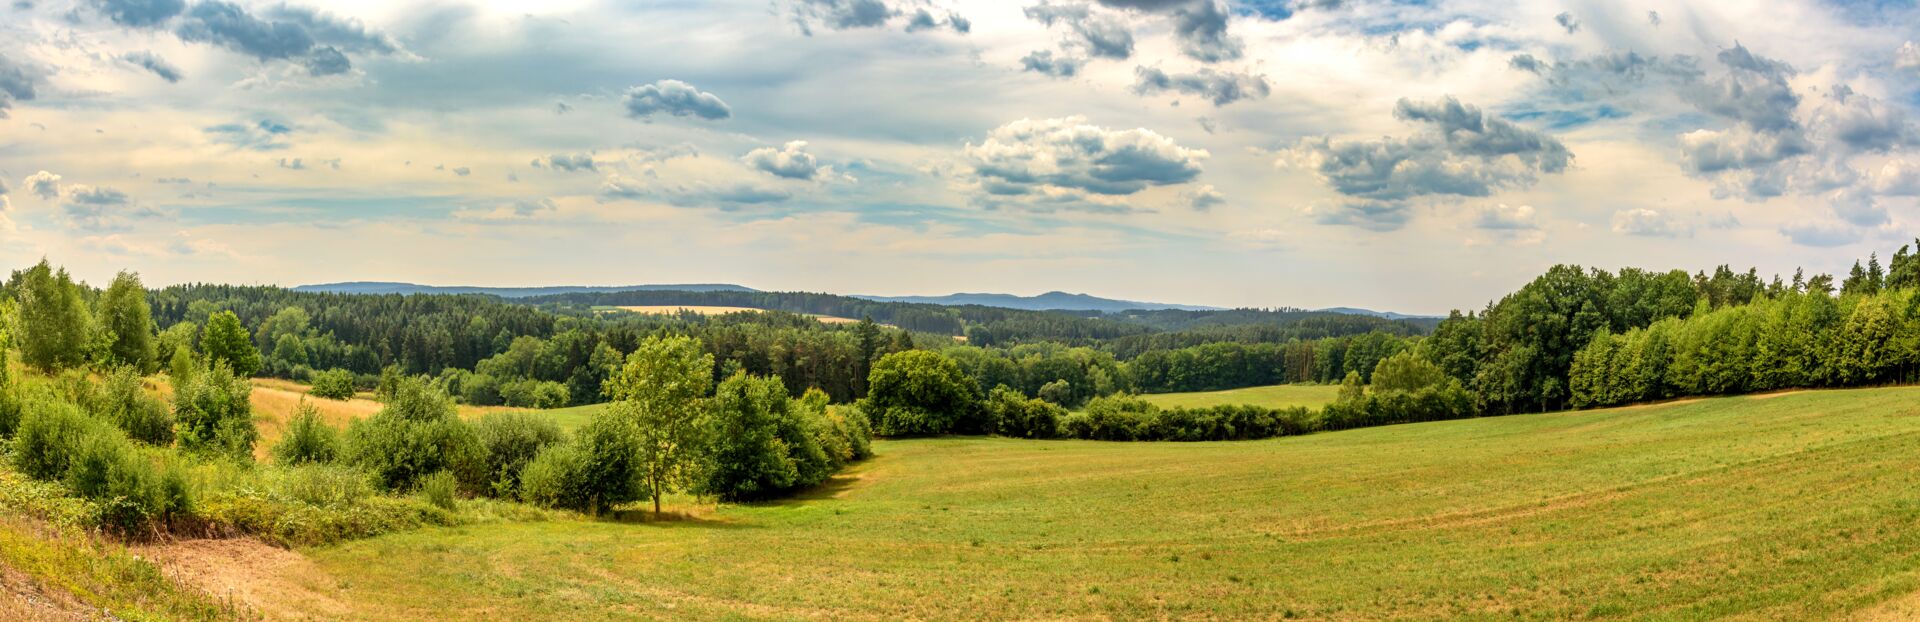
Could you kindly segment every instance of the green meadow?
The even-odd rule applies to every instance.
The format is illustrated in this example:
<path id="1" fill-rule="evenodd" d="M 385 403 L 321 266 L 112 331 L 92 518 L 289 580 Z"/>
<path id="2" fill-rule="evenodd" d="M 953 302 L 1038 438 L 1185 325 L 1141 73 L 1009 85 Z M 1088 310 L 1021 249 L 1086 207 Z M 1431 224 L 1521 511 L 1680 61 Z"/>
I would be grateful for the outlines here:
<path id="1" fill-rule="evenodd" d="M 299 551 L 305 561 L 268 568 L 250 579 L 271 615 L 384 620 L 589 618 L 882 619 L 924 618 L 1693 619 L 1716 617 L 1815 619 L 1904 607 L 1920 584 L 1920 484 L 1920 389 L 1867 389 L 1711 399 L 1637 407 L 1392 426 L 1261 441 L 1181 444 L 950 438 L 879 441 L 878 456 L 803 497 L 767 504 L 674 505 L 674 521 L 556 520 L 422 529 Z"/>
<path id="2" fill-rule="evenodd" d="M 1281 385 L 1252 387 L 1220 391 L 1146 394 L 1139 397 L 1162 408 L 1202 408 L 1233 405 L 1250 405 L 1280 409 L 1296 407 L 1316 409 L 1335 401 L 1339 388 L 1336 384 L 1287 384 Z"/>

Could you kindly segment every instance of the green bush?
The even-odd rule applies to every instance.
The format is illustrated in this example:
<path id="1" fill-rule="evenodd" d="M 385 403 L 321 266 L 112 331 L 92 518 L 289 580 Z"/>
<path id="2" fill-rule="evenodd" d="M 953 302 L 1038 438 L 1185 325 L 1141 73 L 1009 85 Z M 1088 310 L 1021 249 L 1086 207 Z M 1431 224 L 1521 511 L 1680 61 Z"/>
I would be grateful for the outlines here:
<path id="1" fill-rule="evenodd" d="M 313 374 L 309 394 L 320 398 L 338 400 L 347 400 L 353 397 L 355 393 L 353 373 L 343 369 L 334 369 Z"/>
<path id="2" fill-rule="evenodd" d="M 1016 390 L 1001 384 L 993 390 L 983 405 L 992 433 L 1013 438 L 1054 438 L 1060 435 L 1060 422 L 1068 412 L 1055 403 L 1045 399 L 1028 398 Z"/>
<path id="3" fill-rule="evenodd" d="M 74 404 L 45 397 L 37 397 L 28 401 L 14 441 L 13 460 L 15 468 L 27 476 L 42 480 L 53 480 L 63 478 L 74 459 L 80 452 L 84 441 L 103 425 L 88 417 Z"/>
<path id="4" fill-rule="evenodd" d="M 391 391 L 393 396 L 382 410 L 370 417 L 354 421 L 347 429 L 343 456 L 349 463 L 367 470 L 377 484 L 391 491 L 413 490 L 425 477 L 441 471 L 451 471 L 468 491 L 484 491 L 485 481 L 483 449 L 473 429 L 457 418 L 455 407 L 446 395 L 435 390 L 419 378 L 406 378 L 396 382 Z"/>
<path id="5" fill-rule="evenodd" d="M 138 534 L 156 524 L 164 524 L 191 511 L 184 476 L 174 469 L 159 469 L 116 430 L 98 427 L 81 442 L 80 450 L 73 458 L 64 480 L 76 495 L 95 501 L 99 509 L 98 520 L 101 526 L 122 534 Z"/>
<path id="6" fill-rule="evenodd" d="M 419 491 L 423 498 L 432 505 L 448 511 L 453 511 L 455 507 L 455 497 L 458 484 L 457 479 L 450 471 L 440 471 L 426 477 L 420 482 Z"/>
<path id="7" fill-rule="evenodd" d="M 588 458 L 578 445 L 570 441 L 546 446 L 524 467 L 520 475 L 520 500 L 539 506 L 588 512 L 595 509 L 595 499 L 587 487 L 584 475 Z"/>
<path id="8" fill-rule="evenodd" d="M 324 464 L 334 462 L 340 451 L 338 433 L 321 419 L 317 408 L 304 400 L 296 407 L 296 412 L 288 421 L 284 435 L 270 450 L 277 463 L 282 465 L 293 466 L 309 463 Z"/>
<path id="9" fill-rule="evenodd" d="M 350 467 L 313 462 L 308 462 L 295 466 L 273 470 L 270 480 L 271 489 L 276 496 L 291 501 L 319 507 L 338 507 L 354 505 L 372 497 L 374 492 L 368 482 L 366 474 Z"/>
<path id="10" fill-rule="evenodd" d="M 869 376 L 869 393 L 862 408 L 872 417 L 876 433 L 886 436 L 902 436 L 981 432 L 983 427 L 978 414 L 977 385 L 966 375 L 955 361 L 936 352 L 914 350 L 888 354 L 875 363 Z"/>
<path id="11" fill-rule="evenodd" d="M 0 439 L 13 438 L 17 432 L 23 412 L 23 399 L 18 388 L 9 383 L 0 385 Z M 4 374 L 4 365 L 0 365 L 0 374 Z"/>
<path id="12" fill-rule="evenodd" d="M 247 379 L 236 375 L 224 362 L 217 362 L 210 367 L 196 370 L 186 379 L 175 387 L 174 408 L 180 446 L 184 449 L 205 454 L 226 456 L 239 460 L 249 460 L 258 437 L 249 400 L 252 388 Z"/>
<path id="13" fill-rule="evenodd" d="M 132 367 L 123 367 L 107 373 L 99 393 L 96 414 L 105 420 L 113 423 L 126 433 L 131 439 L 158 446 L 170 446 L 174 439 L 174 417 L 164 402 L 146 392 L 140 375 Z"/>
<path id="14" fill-rule="evenodd" d="M 550 418 L 535 414 L 509 411 L 486 414 L 472 422 L 485 456 L 485 471 L 491 494 L 504 498 L 515 498 L 518 494 L 522 470 L 545 448 L 560 442 L 563 438 L 560 429 Z"/>
<path id="15" fill-rule="evenodd" d="M 514 407 L 542 409 L 565 407 L 570 401 L 567 387 L 559 382 L 522 379 L 499 383 L 498 390 L 500 397 L 505 404 Z"/>

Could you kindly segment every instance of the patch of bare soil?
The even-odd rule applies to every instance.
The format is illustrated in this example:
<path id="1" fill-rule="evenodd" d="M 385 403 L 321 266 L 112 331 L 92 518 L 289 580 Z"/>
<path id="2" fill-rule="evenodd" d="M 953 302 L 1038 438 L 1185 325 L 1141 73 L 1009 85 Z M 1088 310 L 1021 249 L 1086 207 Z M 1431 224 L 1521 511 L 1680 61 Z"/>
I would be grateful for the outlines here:
<path id="1" fill-rule="evenodd" d="M 1770 399 L 1808 392 L 1805 390 L 1789 390 L 1777 392 L 1752 395 L 1751 399 L 1759 400 Z"/>
<path id="2" fill-rule="evenodd" d="M 82 602 L 71 594 L 64 591 L 47 587 L 29 576 L 0 563 L 0 619 L 27 622 L 38 622 L 104 620 L 114 619 Z"/>
<path id="3" fill-rule="evenodd" d="M 137 552 L 157 563 L 170 578 L 241 606 L 271 620 L 343 619 L 350 616 L 350 609 L 337 596 L 339 589 L 337 582 L 301 553 L 272 546 L 251 538 L 182 540 L 139 548 Z"/>

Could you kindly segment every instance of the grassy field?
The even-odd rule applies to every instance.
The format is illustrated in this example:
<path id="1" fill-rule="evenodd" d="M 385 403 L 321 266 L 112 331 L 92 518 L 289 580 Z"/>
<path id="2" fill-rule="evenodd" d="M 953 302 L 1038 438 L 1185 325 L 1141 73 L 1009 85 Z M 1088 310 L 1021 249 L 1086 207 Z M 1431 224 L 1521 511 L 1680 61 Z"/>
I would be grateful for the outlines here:
<path id="1" fill-rule="evenodd" d="M 1199 408 L 1226 405 L 1252 405 L 1276 408 L 1305 407 L 1311 409 L 1319 408 L 1334 401 L 1340 388 L 1336 385 L 1297 384 L 1254 387 L 1220 391 L 1156 394 L 1140 395 L 1141 398 L 1164 408 L 1180 407 Z"/>
<path id="2" fill-rule="evenodd" d="M 806 498 L 760 505 L 678 506 L 687 518 L 650 524 L 571 520 L 428 529 L 306 551 L 294 561 L 257 568 L 248 553 L 231 553 L 244 581 L 220 589 L 276 615 L 363 619 L 594 619 L 1307 618 L 1311 619 L 1830 618 L 1853 614 L 1899 619 L 1912 614 L 1920 579 L 1920 389 L 1874 389 L 1715 399 L 1609 410 L 1404 425 L 1253 442 L 1174 444 L 955 438 L 880 442 L 879 456 Z"/>

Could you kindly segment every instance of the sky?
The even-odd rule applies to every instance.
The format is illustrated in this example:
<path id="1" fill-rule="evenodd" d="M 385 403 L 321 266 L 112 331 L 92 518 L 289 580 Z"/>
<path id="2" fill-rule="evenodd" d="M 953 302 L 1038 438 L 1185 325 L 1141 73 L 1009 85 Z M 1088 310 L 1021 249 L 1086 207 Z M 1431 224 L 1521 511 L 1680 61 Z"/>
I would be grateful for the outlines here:
<path id="1" fill-rule="evenodd" d="M 0 9 L 0 263 L 19 268 L 45 257 L 96 284 L 133 269 L 150 285 L 203 282 L 289 285 L 362 279 L 460 285 L 735 283 L 763 289 L 889 295 L 1067 290 L 1123 299 L 1254 307 L 1356 306 L 1415 313 L 1479 308 L 1555 264 L 1701 271 L 1724 263 L 1774 274 L 1841 272 L 1871 251 L 1887 256 L 1920 231 L 1920 11 L 1910 2 L 1544 2 L 1309 0 L 733 0 L 522 3 L 192 0 L 9 0 Z"/>

